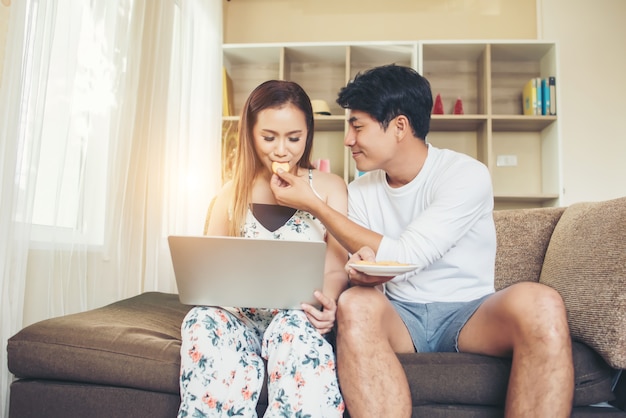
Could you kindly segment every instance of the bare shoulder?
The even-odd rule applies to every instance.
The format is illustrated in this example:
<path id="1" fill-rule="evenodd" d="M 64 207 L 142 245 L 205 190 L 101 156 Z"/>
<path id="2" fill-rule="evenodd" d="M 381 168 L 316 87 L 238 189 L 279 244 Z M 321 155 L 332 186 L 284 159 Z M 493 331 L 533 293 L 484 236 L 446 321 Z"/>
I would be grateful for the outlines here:
<path id="1" fill-rule="evenodd" d="M 216 202 L 221 201 L 230 200 L 231 197 L 234 189 L 234 185 L 232 181 L 229 181 L 223 185 L 216 195 Z"/>
<path id="2" fill-rule="evenodd" d="M 313 170 L 313 185 L 315 189 L 321 196 L 325 200 L 328 205 L 343 213 L 347 212 L 347 185 L 343 178 L 333 173 L 322 172 L 318 170 Z"/>
<path id="3" fill-rule="evenodd" d="M 343 178 L 333 173 L 318 171 L 320 170 L 313 170 L 313 183 L 316 189 L 320 192 L 328 191 L 330 193 L 335 193 L 343 191 L 347 191 L 347 186 Z"/>
<path id="4" fill-rule="evenodd" d="M 228 222 L 230 207 L 232 201 L 233 191 L 233 186 L 232 182 L 227 182 L 215 196 L 215 201 L 211 210 L 209 226 L 209 235 L 225 235 L 225 231 L 222 230 Z"/>

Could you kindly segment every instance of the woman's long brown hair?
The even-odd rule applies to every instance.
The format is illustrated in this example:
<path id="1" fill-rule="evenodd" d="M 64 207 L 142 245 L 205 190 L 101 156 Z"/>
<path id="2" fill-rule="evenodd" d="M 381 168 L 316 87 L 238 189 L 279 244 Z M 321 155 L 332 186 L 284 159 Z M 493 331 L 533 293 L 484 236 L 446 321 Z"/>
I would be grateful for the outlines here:
<path id="1" fill-rule="evenodd" d="M 233 179 L 233 191 L 230 214 L 229 235 L 234 236 L 240 236 L 252 195 L 252 188 L 257 172 L 263 166 L 254 148 L 253 129 L 257 121 L 259 112 L 269 108 L 279 108 L 291 103 L 304 113 L 307 129 L 306 141 L 304 154 L 298 163 L 298 167 L 312 168 L 311 157 L 314 129 L 314 119 L 310 99 L 301 86 L 294 82 L 277 80 L 270 80 L 261 84 L 252 91 L 243 107 L 238 129 L 238 143 L 234 162 Z"/>

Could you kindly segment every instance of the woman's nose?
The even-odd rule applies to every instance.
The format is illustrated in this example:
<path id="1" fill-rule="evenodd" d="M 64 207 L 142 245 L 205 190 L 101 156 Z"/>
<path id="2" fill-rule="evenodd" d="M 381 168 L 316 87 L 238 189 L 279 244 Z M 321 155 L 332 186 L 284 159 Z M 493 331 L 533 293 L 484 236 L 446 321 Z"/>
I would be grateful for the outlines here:
<path id="1" fill-rule="evenodd" d="M 284 140 L 282 139 L 278 139 L 276 142 L 276 146 L 274 152 L 278 155 L 284 155 L 286 152 L 286 145 Z"/>

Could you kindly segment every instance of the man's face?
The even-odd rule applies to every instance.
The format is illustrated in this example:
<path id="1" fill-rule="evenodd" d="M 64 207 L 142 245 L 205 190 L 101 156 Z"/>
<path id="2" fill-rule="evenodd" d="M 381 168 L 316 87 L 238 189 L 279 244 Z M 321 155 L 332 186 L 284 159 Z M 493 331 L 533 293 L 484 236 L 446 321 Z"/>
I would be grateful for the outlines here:
<path id="1" fill-rule="evenodd" d="M 371 115 L 365 112 L 351 109 L 348 118 L 348 129 L 344 141 L 344 145 L 351 148 L 352 156 L 355 161 L 357 169 L 361 171 L 369 171 L 377 169 L 385 169 L 395 155 L 397 142 L 393 130 L 393 120 L 385 132 L 382 127 Z"/>

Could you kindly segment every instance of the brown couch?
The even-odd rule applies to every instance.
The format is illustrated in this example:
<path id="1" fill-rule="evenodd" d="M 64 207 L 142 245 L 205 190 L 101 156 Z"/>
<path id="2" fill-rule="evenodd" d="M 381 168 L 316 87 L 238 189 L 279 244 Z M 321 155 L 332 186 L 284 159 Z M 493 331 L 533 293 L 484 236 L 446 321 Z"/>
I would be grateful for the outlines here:
<path id="1" fill-rule="evenodd" d="M 10 388 L 10 418 L 39 417 L 174 417 L 179 403 L 178 383 L 180 338 L 180 323 L 189 308 L 178 303 L 177 295 L 149 292 L 94 310 L 47 320 L 26 327 L 8 340 L 8 367 L 16 377 Z M 626 197 L 604 202 L 574 204 L 569 207 L 498 211 L 494 213 L 497 228 L 498 246 L 496 266 L 497 287 L 501 288 L 523 280 L 540 281 L 559 290 L 566 304 L 574 346 L 575 380 L 574 417 L 626 417 L 626 377 L 618 376 L 626 366 Z M 414 417 L 502 417 L 510 364 L 510 359 L 456 353 L 423 353 L 399 356 L 410 380 Z M 267 396 L 263 393 L 258 411 L 264 410 Z"/>

